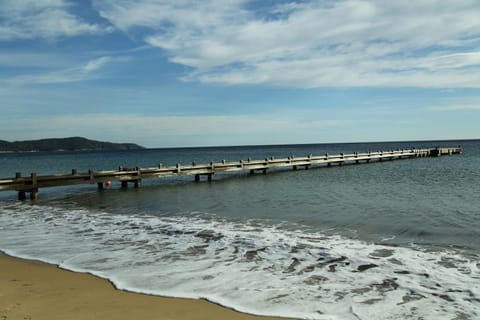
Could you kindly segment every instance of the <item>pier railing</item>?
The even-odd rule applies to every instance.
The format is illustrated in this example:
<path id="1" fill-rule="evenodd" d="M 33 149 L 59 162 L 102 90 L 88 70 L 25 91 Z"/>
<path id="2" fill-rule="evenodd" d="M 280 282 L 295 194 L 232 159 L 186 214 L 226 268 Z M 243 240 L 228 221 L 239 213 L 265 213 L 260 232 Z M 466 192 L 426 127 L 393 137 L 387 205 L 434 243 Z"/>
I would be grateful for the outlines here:
<path id="1" fill-rule="evenodd" d="M 266 174 L 268 170 L 276 168 L 291 168 L 295 170 L 299 168 L 308 169 L 313 166 L 322 166 L 341 165 L 351 163 L 368 163 L 372 161 L 378 161 L 458 154 L 464 152 L 461 147 L 455 148 L 441 148 L 413 149 L 389 151 L 382 151 L 363 153 L 340 154 L 334 155 L 325 154 L 320 156 L 290 157 L 278 159 L 272 157 L 261 160 L 241 160 L 237 162 L 228 162 L 224 161 L 216 163 L 202 164 L 193 163 L 189 165 L 160 166 L 149 168 L 128 168 L 120 167 L 116 170 L 104 171 L 91 171 L 80 173 L 74 168 L 70 174 L 62 174 L 38 176 L 35 172 L 23 177 L 18 171 L 14 178 L 8 178 L 0 179 L 0 191 L 12 190 L 17 191 L 19 200 L 24 200 L 29 192 L 32 200 L 38 199 L 38 190 L 42 188 L 84 184 L 97 184 L 99 189 L 103 189 L 105 184 L 109 184 L 113 181 L 120 181 L 123 188 L 127 187 L 129 182 L 138 188 L 142 179 L 158 178 L 183 175 L 194 176 L 196 181 L 200 181 L 200 176 L 206 176 L 210 182 L 214 174 L 224 172 L 246 171 L 251 173 L 260 172 Z"/>

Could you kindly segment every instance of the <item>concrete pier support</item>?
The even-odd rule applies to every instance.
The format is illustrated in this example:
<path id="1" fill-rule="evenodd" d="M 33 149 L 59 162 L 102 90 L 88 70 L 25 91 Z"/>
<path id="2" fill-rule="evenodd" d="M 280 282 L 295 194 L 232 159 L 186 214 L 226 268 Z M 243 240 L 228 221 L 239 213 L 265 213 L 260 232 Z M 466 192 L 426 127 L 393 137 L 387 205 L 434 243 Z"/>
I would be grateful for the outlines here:
<path id="1" fill-rule="evenodd" d="M 204 175 L 202 176 L 207 176 L 207 181 L 210 182 L 212 181 L 213 177 L 213 173 L 208 173 L 204 174 L 195 174 L 195 182 L 200 182 L 201 180 L 201 176 Z"/>
<path id="2" fill-rule="evenodd" d="M 25 191 L 18 191 L 18 199 L 19 201 L 23 201 L 27 199 L 26 194 L 28 192 L 30 193 L 30 197 L 29 198 L 34 201 L 38 200 L 38 189 L 31 189 L 33 190 Z"/>
<path id="3" fill-rule="evenodd" d="M 123 189 L 127 189 L 128 187 L 128 183 L 130 182 L 134 184 L 134 188 L 140 188 L 141 184 L 141 179 L 136 179 L 138 180 L 121 181 L 121 188 Z"/>
<path id="4" fill-rule="evenodd" d="M 250 175 L 251 175 L 255 174 L 256 170 L 257 172 L 259 171 L 263 172 L 261 173 L 265 175 L 267 174 L 267 168 L 262 168 L 264 169 L 251 169 L 250 171 Z"/>

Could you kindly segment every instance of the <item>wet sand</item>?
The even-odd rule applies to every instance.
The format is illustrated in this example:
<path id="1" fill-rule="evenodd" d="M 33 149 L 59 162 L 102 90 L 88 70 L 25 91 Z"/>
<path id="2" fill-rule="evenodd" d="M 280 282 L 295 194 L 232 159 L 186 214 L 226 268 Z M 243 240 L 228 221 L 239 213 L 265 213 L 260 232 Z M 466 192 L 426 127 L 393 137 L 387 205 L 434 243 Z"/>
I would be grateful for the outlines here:
<path id="1" fill-rule="evenodd" d="M 62 319 L 115 319 L 119 320 L 134 319 L 162 319 L 175 320 L 198 319 L 265 320 L 282 319 L 273 317 L 261 317 L 240 313 L 203 300 L 168 298 L 137 294 L 118 290 L 108 281 L 88 274 L 71 272 L 40 262 L 24 260 L 0 254 L 0 320 L 11 320 L 15 319 L 30 320 L 43 319 L 47 320 Z"/>

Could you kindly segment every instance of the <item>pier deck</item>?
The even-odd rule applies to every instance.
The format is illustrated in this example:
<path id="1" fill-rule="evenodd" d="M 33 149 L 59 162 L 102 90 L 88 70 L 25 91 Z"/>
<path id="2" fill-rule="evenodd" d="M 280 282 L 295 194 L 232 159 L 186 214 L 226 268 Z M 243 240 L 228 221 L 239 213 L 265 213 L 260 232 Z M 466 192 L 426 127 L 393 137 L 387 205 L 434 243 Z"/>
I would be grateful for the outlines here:
<path id="1" fill-rule="evenodd" d="M 308 170 L 312 166 L 320 166 L 341 165 L 351 163 L 368 163 L 372 161 L 379 161 L 401 159 L 458 154 L 464 152 L 460 146 L 456 148 L 436 148 L 387 151 L 331 155 L 326 154 L 321 156 L 291 157 L 279 159 L 269 158 L 262 160 L 241 160 L 237 162 L 229 162 L 223 161 L 218 163 L 182 165 L 170 166 L 161 166 L 150 168 L 142 168 L 126 169 L 120 166 L 118 170 L 102 171 L 96 171 L 90 170 L 84 173 L 79 173 L 74 168 L 70 174 L 62 174 L 39 176 L 35 173 L 24 177 L 18 172 L 14 178 L 6 178 L 0 179 L 0 191 L 17 190 L 19 200 L 26 200 L 26 193 L 30 193 L 30 197 L 33 201 L 38 198 L 38 190 L 42 188 L 84 184 L 97 184 L 99 189 L 103 189 L 104 185 L 113 181 L 120 181 L 122 187 L 127 187 L 129 182 L 138 188 L 142 179 L 158 178 L 185 175 L 194 176 L 196 181 L 200 181 L 200 176 L 206 176 L 209 182 L 215 173 L 246 171 L 252 173 L 259 172 L 266 173 L 269 169 L 290 167 L 295 170 L 300 167 Z"/>

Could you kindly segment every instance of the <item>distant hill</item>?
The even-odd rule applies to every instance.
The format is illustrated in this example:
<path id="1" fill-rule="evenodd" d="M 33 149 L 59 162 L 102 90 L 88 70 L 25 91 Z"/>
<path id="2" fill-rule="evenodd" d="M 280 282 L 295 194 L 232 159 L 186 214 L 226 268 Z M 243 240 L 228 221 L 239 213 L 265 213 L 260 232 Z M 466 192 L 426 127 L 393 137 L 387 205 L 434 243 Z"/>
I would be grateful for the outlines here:
<path id="1" fill-rule="evenodd" d="M 81 137 L 72 137 L 68 138 L 59 138 L 11 142 L 0 140 L 0 152 L 24 152 L 57 151 L 80 151 L 103 150 L 107 151 L 124 150 L 132 150 L 145 149 L 142 146 L 130 143 L 114 143 L 91 140 Z"/>

